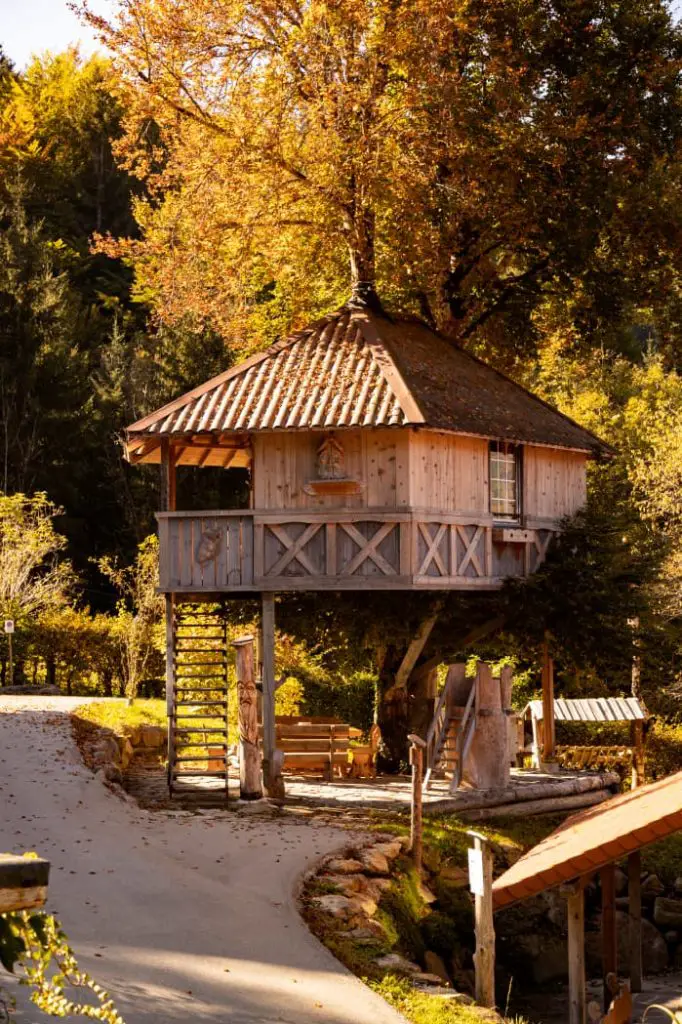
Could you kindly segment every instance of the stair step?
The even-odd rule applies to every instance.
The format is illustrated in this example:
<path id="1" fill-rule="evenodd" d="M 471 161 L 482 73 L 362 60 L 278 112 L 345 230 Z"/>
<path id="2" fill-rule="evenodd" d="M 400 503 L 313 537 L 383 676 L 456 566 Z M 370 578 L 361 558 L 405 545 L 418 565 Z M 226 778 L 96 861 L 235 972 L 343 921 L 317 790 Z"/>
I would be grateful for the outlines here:
<path id="1" fill-rule="evenodd" d="M 217 756 L 205 754 L 206 755 L 180 756 L 176 757 L 176 763 L 203 762 L 209 760 L 221 760 L 226 762 L 227 755 L 219 755 Z"/>
<path id="2" fill-rule="evenodd" d="M 214 693 L 221 688 L 217 686 L 175 686 L 175 693 Z M 222 703 L 227 701 L 220 700 L 215 703 Z"/>
<path id="3" fill-rule="evenodd" d="M 184 734 L 208 733 L 215 734 L 221 734 L 226 735 L 227 731 L 227 726 L 220 728 L 205 728 L 201 726 L 199 726 L 192 728 L 182 727 L 174 729 L 175 735 Z"/>
<path id="4" fill-rule="evenodd" d="M 172 778 L 187 777 L 203 777 L 224 778 L 226 773 L 222 769 L 208 770 L 190 770 L 174 770 L 172 772 Z"/>

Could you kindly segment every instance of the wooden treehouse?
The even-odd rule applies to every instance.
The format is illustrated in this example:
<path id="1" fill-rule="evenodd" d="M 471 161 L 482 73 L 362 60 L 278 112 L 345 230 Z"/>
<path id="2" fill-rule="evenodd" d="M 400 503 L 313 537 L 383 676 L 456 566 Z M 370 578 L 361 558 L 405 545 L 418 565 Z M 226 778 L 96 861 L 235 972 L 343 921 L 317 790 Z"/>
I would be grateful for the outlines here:
<path id="1" fill-rule="evenodd" d="M 163 509 L 159 512 L 160 589 L 168 598 L 168 696 L 172 773 L 196 773 L 180 754 L 182 736 L 193 738 L 182 711 L 216 695 L 216 684 L 225 682 L 225 629 L 220 614 L 187 615 L 187 605 L 228 595 L 261 594 L 263 602 L 263 709 L 265 770 L 274 763 L 273 594 L 297 590 L 495 590 L 505 577 L 531 574 L 541 563 L 563 517 L 581 508 L 586 496 L 586 460 L 607 451 L 597 438 L 492 368 L 457 347 L 419 321 L 382 314 L 376 300 L 355 298 L 341 309 L 218 376 L 127 428 L 125 450 L 130 463 L 161 464 Z M 176 507 L 176 469 L 183 466 L 249 469 L 248 508 L 185 510 Z M 199 688 L 192 665 L 203 648 L 210 679 Z M 224 749 L 226 735 L 217 726 L 212 749 Z"/>

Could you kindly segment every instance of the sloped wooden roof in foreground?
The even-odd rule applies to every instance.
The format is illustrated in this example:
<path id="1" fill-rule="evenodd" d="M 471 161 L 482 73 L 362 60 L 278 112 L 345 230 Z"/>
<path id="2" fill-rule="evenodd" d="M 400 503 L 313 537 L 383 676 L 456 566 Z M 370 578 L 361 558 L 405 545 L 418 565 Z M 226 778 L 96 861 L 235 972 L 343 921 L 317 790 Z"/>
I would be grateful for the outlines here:
<path id="1" fill-rule="evenodd" d="M 522 442 L 581 451 L 591 454 L 607 454 L 609 450 L 599 439 L 500 373 L 459 348 L 418 320 L 393 318 L 359 303 L 350 304 L 229 370 L 128 427 L 127 454 L 136 461 L 159 461 L 158 445 L 152 439 L 201 435 L 224 439 L 257 431 L 337 429 L 356 427 L 419 427 L 513 442 Z"/>
<path id="2" fill-rule="evenodd" d="M 493 884 L 494 908 L 499 909 L 586 874 L 590 874 L 638 849 L 682 829 L 682 772 L 621 795 L 571 817 L 545 839 L 521 858 Z"/>
<path id="3" fill-rule="evenodd" d="M 608 698 L 554 699 L 554 721 L 567 722 L 595 722 L 600 723 L 645 720 L 647 716 L 643 707 L 637 699 L 632 697 L 625 698 L 609 697 Z M 529 714 L 535 720 L 543 720 L 544 705 L 542 700 L 534 700 L 529 702 L 524 711 L 524 716 Z"/>

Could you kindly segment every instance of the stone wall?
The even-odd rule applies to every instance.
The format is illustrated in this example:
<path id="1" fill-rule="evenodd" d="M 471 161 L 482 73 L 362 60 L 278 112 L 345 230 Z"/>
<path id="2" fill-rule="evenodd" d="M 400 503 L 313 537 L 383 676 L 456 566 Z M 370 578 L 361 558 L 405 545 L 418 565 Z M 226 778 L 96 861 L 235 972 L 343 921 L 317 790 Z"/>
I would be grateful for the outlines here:
<path id="1" fill-rule="evenodd" d="M 101 727 L 72 714 L 72 724 L 76 741 L 86 765 L 100 775 L 103 782 L 113 788 L 122 786 L 124 774 L 134 763 L 143 761 L 159 763 L 166 757 L 167 731 L 163 726 L 143 725 L 130 729 L 124 734 L 119 734 L 110 729 Z"/>

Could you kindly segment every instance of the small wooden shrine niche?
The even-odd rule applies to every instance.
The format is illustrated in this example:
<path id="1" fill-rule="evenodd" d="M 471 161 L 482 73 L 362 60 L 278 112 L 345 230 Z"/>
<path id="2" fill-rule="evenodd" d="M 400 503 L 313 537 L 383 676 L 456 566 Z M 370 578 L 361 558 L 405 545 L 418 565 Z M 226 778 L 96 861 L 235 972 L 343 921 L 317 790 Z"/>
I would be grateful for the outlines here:
<path id="1" fill-rule="evenodd" d="M 304 488 L 306 493 L 321 496 L 341 496 L 358 494 L 362 489 L 362 484 L 358 480 L 347 477 L 345 447 L 335 434 L 331 433 L 325 436 L 317 448 L 316 463 L 317 478 L 309 481 Z"/>

